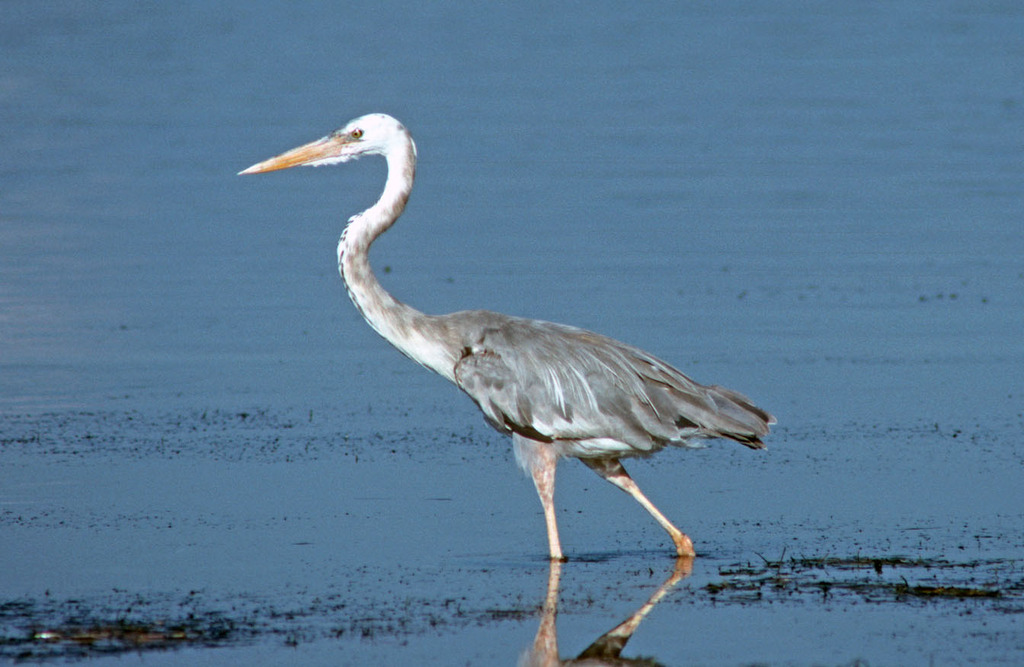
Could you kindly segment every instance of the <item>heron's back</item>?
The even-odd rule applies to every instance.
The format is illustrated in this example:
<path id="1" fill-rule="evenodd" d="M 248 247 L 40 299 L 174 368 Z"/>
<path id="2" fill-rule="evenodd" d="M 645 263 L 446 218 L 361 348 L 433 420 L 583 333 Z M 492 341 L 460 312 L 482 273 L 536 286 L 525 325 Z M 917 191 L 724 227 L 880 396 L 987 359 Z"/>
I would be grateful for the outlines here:
<path id="1" fill-rule="evenodd" d="M 478 403 L 490 423 L 503 432 L 514 432 L 533 439 L 561 443 L 565 454 L 584 457 L 647 455 L 669 444 L 688 445 L 701 438 L 718 437 L 730 438 L 752 448 L 765 447 L 759 438 L 767 433 L 774 419 L 739 393 L 721 387 L 700 385 L 673 367 L 633 346 L 578 328 L 542 321 L 515 318 L 486 311 L 467 311 L 444 316 L 449 327 L 464 334 L 461 356 L 455 367 L 455 382 Z"/>

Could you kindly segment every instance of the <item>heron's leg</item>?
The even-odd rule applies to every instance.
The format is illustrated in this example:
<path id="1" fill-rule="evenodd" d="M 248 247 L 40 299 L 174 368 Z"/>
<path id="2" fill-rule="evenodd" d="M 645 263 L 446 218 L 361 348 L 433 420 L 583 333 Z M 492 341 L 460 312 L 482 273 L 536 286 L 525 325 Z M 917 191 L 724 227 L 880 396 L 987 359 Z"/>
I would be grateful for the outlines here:
<path id="1" fill-rule="evenodd" d="M 531 473 L 539 496 L 542 503 L 548 535 L 550 559 L 560 561 L 564 560 L 559 538 L 553 497 L 554 492 L 557 457 L 549 447 L 541 447 L 545 455 L 541 457 L 543 461 L 538 465 L 532 466 Z"/>
<path id="2" fill-rule="evenodd" d="M 632 496 L 636 501 L 642 505 L 669 534 L 675 545 L 678 555 L 691 557 L 696 555 L 690 538 L 667 519 L 640 490 L 637 485 L 628 474 L 618 459 L 584 459 L 583 462 L 603 478 Z"/>
<path id="3" fill-rule="evenodd" d="M 517 435 L 514 438 L 515 454 L 520 464 L 530 472 L 543 507 L 547 529 L 550 559 L 560 561 L 565 560 L 560 544 L 553 498 L 554 497 L 555 475 L 558 457 L 550 445 L 530 440 Z"/>

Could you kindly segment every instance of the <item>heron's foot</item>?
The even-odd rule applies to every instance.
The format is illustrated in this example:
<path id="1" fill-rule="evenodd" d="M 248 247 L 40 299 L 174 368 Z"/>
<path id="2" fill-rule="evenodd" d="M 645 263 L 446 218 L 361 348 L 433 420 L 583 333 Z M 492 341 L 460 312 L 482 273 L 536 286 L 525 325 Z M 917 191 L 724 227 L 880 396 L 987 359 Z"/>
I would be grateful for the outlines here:
<path id="1" fill-rule="evenodd" d="M 557 528 L 553 528 L 555 531 L 554 535 L 549 534 L 549 558 L 552 563 L 559 562 L 565 562 L 569 559 L 564 556 L 557 533 Z"/>
<path id="2" fill-rule="evenodd" d="M 692 558 L 696 556 L 692 541 L 686 534 L 679 532 L 678 535 L 673 534 L 672 537 L 679 557 L 683 557 Z"/>

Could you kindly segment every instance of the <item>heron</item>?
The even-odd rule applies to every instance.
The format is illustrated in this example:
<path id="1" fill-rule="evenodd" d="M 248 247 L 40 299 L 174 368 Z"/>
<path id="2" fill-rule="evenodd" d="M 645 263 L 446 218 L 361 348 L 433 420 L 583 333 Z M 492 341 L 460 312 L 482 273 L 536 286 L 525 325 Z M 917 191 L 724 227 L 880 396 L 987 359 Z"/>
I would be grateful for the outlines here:
<path id="1" fill-rule="evenodd" d="M 565 561 L 559 537 L 554 503 L 555 471 L 559 458 L 577 458 L 598 475 L 631 496 L 669 533 L 678 556 L 696 556 L 692 541 L 647 498 L 624 468 L 620 459 L 649 456 L 668 446 L 695 447 L 708 438 L 726 438 L 758 450 L 775 419 L 740 393 L 715 385 L 700 385 L 674 367 L 637 347 L 577 327 L 480 310 L 469 310 L 440 315 L 425 314 L 391 296 L 374 276 L 368 257 L 371 244 L 394 224 L 406 207 L 414 182 L 418 149 L 405 125 L 389 115 L 377 113 L 361 116 L 325 136 L 248 167 L 239 175 L 262 173 L 294 167 L 333 165 L 366 156 L 382 156 L 388 165 L 384 188 L 376 204 L 348 219 L 337 247 L 338 268 L 351 300 L 370 326 L 406 356 L 455 384 L 476 403 L 489 425 L 512 438 L 515 460 L 532 478 L 544 511 L 550 560 Z"/>

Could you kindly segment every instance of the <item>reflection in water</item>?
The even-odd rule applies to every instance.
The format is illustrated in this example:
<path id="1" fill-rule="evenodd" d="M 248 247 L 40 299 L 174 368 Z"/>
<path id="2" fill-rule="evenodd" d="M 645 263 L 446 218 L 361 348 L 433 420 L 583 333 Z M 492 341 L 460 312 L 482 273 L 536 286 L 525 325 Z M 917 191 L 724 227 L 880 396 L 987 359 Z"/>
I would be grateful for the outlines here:
<path id="1" fill-rule="evenodd" d="M 676 560 L 672 573 L 644 604 L 625 620 L 598 638 L 574 659 L 561 661 L 558 650 L 556 620 L 562 562 L 557 560 L 551 561 L 546 595 L 539 627 L 531 649 L 518 660 L 521 667 L 553 667 L 563 665 L 589 665 L 600 666 L 653 665 L 658 663 L 646 658 L 635 659 L 621 658 L 620 653 L 639 625 L 647 615 L 677 583 L 691 574 L 693 565 L 693 557 L 681 557 Z"/>

